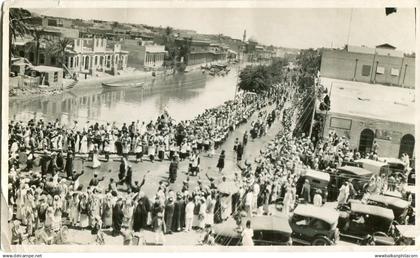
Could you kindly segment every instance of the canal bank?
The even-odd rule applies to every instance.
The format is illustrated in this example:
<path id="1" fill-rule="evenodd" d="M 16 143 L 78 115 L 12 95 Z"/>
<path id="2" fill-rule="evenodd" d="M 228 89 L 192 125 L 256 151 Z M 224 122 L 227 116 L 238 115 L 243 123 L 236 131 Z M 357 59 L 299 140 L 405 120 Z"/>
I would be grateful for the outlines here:
<path id="1" fill-rule="evenodd" d="M 226 76 L 214 77 L 206 75 L 197 70 L 189 73 L 157 77 L 147 82 L 144 88 L 105 89 L 99 84 L 94 84 L 83 87 L 78 87 L 56 95 L 19 98 L 18 99 L 10 98 L 9 103 L 9 119 L 14 121 L 18 120 L 27 121 L 31 119 L 42 119 L 46 121 L 59 119 L 62 124 L 70 124 L 77 119 L 81 124 L 88 120 L 93 122 L 114 121 L 118 123 L 136 121 L 148 121 L 153 120 L 166 109 L 171 111 L 171 116 L 178 120 L 190 119 L 207 109 L 222 104 L 226 101 L 234 98 L 237 80 L 236 73 L 233 71 Z"/>

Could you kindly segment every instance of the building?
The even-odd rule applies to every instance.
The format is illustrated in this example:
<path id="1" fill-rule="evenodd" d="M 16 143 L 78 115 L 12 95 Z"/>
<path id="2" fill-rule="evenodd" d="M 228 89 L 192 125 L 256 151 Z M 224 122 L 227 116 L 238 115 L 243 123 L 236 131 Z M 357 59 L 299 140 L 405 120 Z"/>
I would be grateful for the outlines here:
<path id="1" fill-rule="evenodd" d="M 65 63 L 68 69 L 73 72 L 79 72 L 93 74 L 97 71 L 106 72 L 110 72 L 114 74 L 119 70 L 124 70 L 127 66 L 128 56 L 129 52 L 121 49 L 121 45 L 118 43 L 113 43 L 109 44 L 106 38 L 79 38 L 74 40 L 73 46 L 66 50 L 66 54 Z"/>
<path id="2" fill-rule="evenodd" d="M 207 41 L 193 40 L 191 42 L 190 50 L 188 54 L 187 61 L 187 65 L 191 65 L 204 64 L 212 61 L 213 57 L 213 56 L 210 52 L 210 42 Z M 185 40 L 183 39 L 177 39 L 176 42 L 178 45 L 185 44 Z"/>
<path id="3" fill-rule="evenodd" d="M 369 83 L 411 88 L 415 88 L 415 58 L 405 56 L 403 52 L 397 50 L 392 46 L 388 44 L 384 44 L 373 48 L 353 46 L 348 46 L 343 49 L 324 49 L 322 52 L 321 71 L 321 76 L 331 78 Z"/>
<path id="4" fill-rule="evenodd" d="M 68 73 L 80 72 L 84 73 L 93 74 L 97 71 L 116 73 L 119 70 L 124 70 L 127 66 L 128 51 L 121 50 L 121 45 L 117 43 L 107 45 L 108 43 L 106 39 L 98 38 L 75 38 L 73 43 L 66 48 L 64 64 L 66 65 Z M 36 42 L 32 40 L 23 39 L 16 42 L 16 47 L 19 57 L 27 58 L 30 62 L 36 65 L 53 66 L 57 66 L 61 67 L 56 55 L 52 55 L 48 52 L 49 40 L 45 39 L 40 40 L 39 45 L 38 57 L 36 60 Z"/>
<path id="5" fill-rule="evenodd" d="M 414 154 L 415 136 L 414 138 L 415 126 L 415 98 L 413 89 L 398 87 L 388 87 L 383 85 L 333 79 L 321 77 L 321 84 L 330 91 L 331 106 L 329 111 L 317 111 L 321 114 L 326 116 L 323 132 L 323 136 L 327 138 L 330 131 L 335 131 L 340 137 L 343 136 L 349 140 L 351 148 L 357 149 L 362 153 L 367 153 L 372 150 L 373 142 L 376 141 L 379 146 L 378 154 L 382 157 L 400 157 L 402 153 L 406 153 L 412 158 Z"/>
<path id="6" fill-rule="evenodd" d="M 187 65 L 194 65 L 205 64 L 215 62 L 226 62 L 228 55 L 228 47 L 217 43 L 213 43 L 209 41 L 207 41 L 192 39 L 190 43 L 189 51 L 186 62 Z M 185 39 L 177 39 L 176 44 L 180 47 L 185 44 L 188 44 Z"/>
<path id="7" fill-rule="evenodd" d="M 166 56 L 165 46 L 161 45 L 157 45 L 152 42 L 153 41 L 136 40 L 128 39 L 121 42 L 122 46 L 129 51 L 128 58 L 128 66 L 133 67 L 139 69 L 144 69 L 148 70 L 153 69 L 157 69 L 161 68 L 164 64 L 165 54 Z"/>
<path id="8" fill-rule="evenodd" d="M 73 20 L 68 18 L 60 17 L 54 17 L 44 16 L 40 15 L 42 16 L 33 16 L 30 20 L 30 24 L 45 27 L 49 26 L 58 27 L 69 28 L 73 28 Z"/>
<path id="9" fill-rule="evenodd" d="M 29 69 L 31 73 L 34 73 L 32 77 L 39 77 L 39 85 L 45 85 L 51 87 L 56 87 L 58 88 L 63 86 L 63 70 L 62 68 L 47 66 L 33 66 Z"/>

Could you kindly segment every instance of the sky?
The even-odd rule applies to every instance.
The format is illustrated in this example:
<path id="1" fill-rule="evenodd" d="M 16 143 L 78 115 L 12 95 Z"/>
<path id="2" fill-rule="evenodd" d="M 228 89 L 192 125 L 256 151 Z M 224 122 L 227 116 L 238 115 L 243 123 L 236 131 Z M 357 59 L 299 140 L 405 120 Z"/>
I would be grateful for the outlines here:
<path id="1" fill-rule="evenodd" d="M 192 29 L 200 33 L 211 34 L 222 34 L 241 39 L 245 28 L 247 32 L 247 40 L 250 36 L 263 44 L 286 47 L 301 48 L 333 47 L 340 48 L 347 44 L 347 40 L 350 45 L 365 45 L 371 47 L 385 43 L 390 44 L 405 52 L 415 52 L 415 21 L 414 8 L 398 8 L 397 13 L 385 16 L 385 8 L 367 8 L 363 9 L 349 8 L 325 9 L 321 8 L 307 9 L 300 8 L 296 9 L 276 8 L 267 9 L 245 8 L 223 8 L 190 9 L 186 8 L 166 9 L 159 8 L 155 9 L 97 9 L 83 9 L 57 8 L 55 9 L 31 9 L 39 14 L 55 16 L 88 19 L 96 19 L 143 24 L 155 26 L 169 26 L 180 29 Z"/>

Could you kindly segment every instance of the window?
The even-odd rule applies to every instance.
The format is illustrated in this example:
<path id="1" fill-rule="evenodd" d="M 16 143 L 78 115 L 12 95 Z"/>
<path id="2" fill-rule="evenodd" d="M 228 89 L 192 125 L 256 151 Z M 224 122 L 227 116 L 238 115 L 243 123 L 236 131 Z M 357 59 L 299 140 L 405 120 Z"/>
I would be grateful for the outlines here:
<path id="1" fill-rule="evenodd" d="M 385 72 L 385 68 L 383 67 L 378 66 L 377 69 L 376 73 L 379 74 L 384 74 Z"/>
<path id="2" fill-rule="evenodd" d="M 391 76 L 399 76 L 399 69 L 393 68 L 391 68 Z"/>
<path id="3" fill-rule="evenodd" d="M 371 66 L 369 65 L 363 65 L 362 68 L 362 76 L 370 76 L 370 74 Z"/>
<path id="4" fill-rule="evenodd" d="M 54 72 L 54 80 L 52 81 L 57 82 L 58 80 L 58 72 Z"/>
<path id="5" fill-rule="evenodd" d="M 56 65 L 56 58 L 55 57 L 51 57 L 51 59 L 50 60 L 52 65 Z M 66 63 L 67 63 L 67 62 L 66 61 Z"/>
<path id="6" fill-rule="evenodd" d="M 95 61 L 94 62 L 96 66 L 98 63 L 98 56 L 95 56 Z"/>
<path id="7" fill-rule="evenodd" d="M 24 51 L 20 50 L 22 51 L 19 51 L 19 55 L 20 57 L 24 57 L 25 55 L 24 56 Z"/>
<path id="8" fill-rule="evenodd" d="M 96 39 L 96 47 L 100 46 L 99 45 L 99 39 Z"/>

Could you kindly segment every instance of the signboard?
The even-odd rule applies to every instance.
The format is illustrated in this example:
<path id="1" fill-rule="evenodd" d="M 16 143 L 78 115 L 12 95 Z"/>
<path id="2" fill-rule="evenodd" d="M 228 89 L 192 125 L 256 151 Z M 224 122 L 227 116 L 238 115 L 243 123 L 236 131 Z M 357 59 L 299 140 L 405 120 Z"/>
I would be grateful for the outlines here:
<path id="1" fill-rule="evenodd" d="M 391 132 L 386 130 L 380 129 L 376 129 L 375 134 L 375 138 L 385 140 L 390 140 L 392 139 L 391 134 Z"/>
<path id="2" fill-rule="evenodd" d="M 347 130 L 351 130 L 352 120 L 350 119 L 346 119 L 334 117 L 331 117 L 330 122 L 330 126 L 331 128 L 335 128 Z"/>

